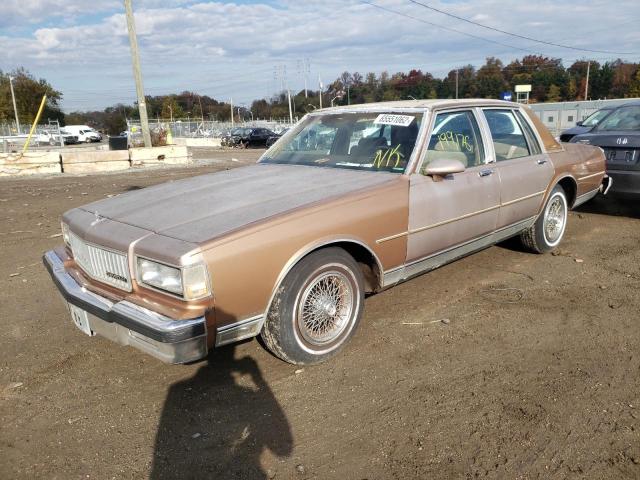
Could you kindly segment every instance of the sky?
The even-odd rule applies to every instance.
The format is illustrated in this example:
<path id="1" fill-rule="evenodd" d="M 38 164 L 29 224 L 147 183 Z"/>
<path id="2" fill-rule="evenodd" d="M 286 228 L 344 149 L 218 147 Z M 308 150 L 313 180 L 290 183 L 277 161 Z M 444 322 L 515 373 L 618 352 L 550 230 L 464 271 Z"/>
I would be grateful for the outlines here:
<path id="1" fill-rule="evenodd" d="M 546 42 L 562 44 L 575 49 L 553 46 L 510 36 L 476 26 L 427 9 L 407 0 L 245 0 L 227 1 L 180 0 L 133 0 L 145 91 L 147 95 L 175 93 L 188 90 L 240 105 L 274 94 L 283 84 L 295 91 L 303 89 L 306 70 L 309 87 L 317 89 L 320 77 L 326 86 L 342 72 L 397 72 L 418 68 L 443 78 L 454 67 L 469 64 L 482 65 L 486 57 L 495 56 L 506 62 L 530 53 L 561 58 L 566 66 L 579 59 L 640 61 L 640 4 L 638 0 L 559 2 L 555 0 L 522 1 L 518 0 L 420 0 L 430 6 L 482 24 Z M 100 109 L 118 103 L 133 103 L 135 92 L 123 0 L 3 0 L 0 19 L 0 70 L 11 71 L 20 66 L 45 79 L 63 93 L 63 111 Z M 592 53 L 576 49 L 599 50 L 616 53 Z"/>

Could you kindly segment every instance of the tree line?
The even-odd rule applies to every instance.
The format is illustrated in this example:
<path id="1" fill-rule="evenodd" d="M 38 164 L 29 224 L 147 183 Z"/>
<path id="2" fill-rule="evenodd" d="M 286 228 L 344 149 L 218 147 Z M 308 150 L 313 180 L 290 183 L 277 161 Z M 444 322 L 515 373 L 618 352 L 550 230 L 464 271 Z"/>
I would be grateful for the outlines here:
<path id="1" fill-rule="evenodd" d="M 530 102 L 574 101 L 592 99 L 640 97 L 640 63 L 625 62 L 619 59 L 602 63 L 586 59 L 576 61 L 566 68 L 560 59 L 528 54 L 505 65 L 499 58 L 489 57 L 479 69 L 470 64 L 451 70 L 442 79 L 418 69 L 390 74 L 389 72 L 375 73 L 344 72 L 322 92 L 322 106 L 352 104 L 409 99 L 455 98 L 457 93 L 458 98 L 499 98 L 501 92 L 514 90 L 516 84 L 532 84 Z M 62 124 L 87 124 L 114 135 L 126 128 L 126 119 L 138 119 L 137 105 L 117 104 L 98 111 L 75 111 L 64 115 L 59 106 L 64 95 L 43 79 L 37 79 L 22 67 L 9 74 L 0 71 L 0 124 L 13 121 L 13 111 L 8 76 L 12 77 L 21 123 L 31 123 L 37 111 L 42 95 L 47 93 L 48 101 L 42 118 L 60 120 Z M 224 121 L 231 120 L 231 104 L 218 101 L 211 97 L 187 91 L 181 93 L 146 97 L 148 116 L 165 120 L 187 118 Z M 236 106 L 233 113 L 235 121 L 254 119 L 281 119 L 289 117 L 288 92 L 279 92 L 271 97 L 253 101 L 250 108 Z M 319 107 L 321 98 L 318 90 L 291 92 L 293 116 L 298 117 Z M 589 76 L 587 92 L 587 69 Z"/>

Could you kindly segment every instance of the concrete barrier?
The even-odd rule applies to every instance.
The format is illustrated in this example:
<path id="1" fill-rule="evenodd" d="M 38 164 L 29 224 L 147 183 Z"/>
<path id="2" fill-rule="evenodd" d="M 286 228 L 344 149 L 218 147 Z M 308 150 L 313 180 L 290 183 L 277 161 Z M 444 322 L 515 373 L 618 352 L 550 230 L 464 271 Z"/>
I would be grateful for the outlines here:
<path id="1" fill-rule="evenodd" d="M 103 172 L 123 170 L 130 168 L 129 152 L 126 150 L 117 150 L 111 151 L 107 150 L 95 151 L 88 151 L 66 151 L 61 153 L 62 163 L 62 169 L 64 173 L 78 174 Z"/>
<path id="2" fill-rule="evenodd" d="M 175 145 L 191 147 L 207 147 L 216 148 L 221 147 L 221 138 L 192 138 L 178 137 L 174 137 L 174 141 Z"/>
<path id="3" fill-rule="evenodd" d="M 59 152 L 27 152 L 24 154 L 14 153 L 0 154 L 0 176 L 12 176 L 36 174 L 50 174 L 61 173 L 61 164 Z"/>
<path id="4" fill-rule="evenodd" d="M 176 165 L 189 163 L 190 159 L 187 147 L 183 146 L 174 145 L 170 146 L 143 148 L 133 148 L 129 150 L 129 153 L 132 167 L 138 167 L 163 165 Z"/>

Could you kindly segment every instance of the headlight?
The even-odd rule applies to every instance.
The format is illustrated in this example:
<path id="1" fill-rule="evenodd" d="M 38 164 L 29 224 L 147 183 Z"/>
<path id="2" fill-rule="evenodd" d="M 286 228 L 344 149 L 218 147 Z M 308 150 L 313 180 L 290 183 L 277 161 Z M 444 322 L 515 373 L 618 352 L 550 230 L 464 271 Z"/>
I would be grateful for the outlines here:
<path id="1" fill-rule="evenodd" d="M 140 283 L 150 286 L 181 296 L 187 300 L 192 300 L 202 298 L 210 294 L 207 272 L 205 266 L 201 264 L 180 268 L 170 266 L 146 259 L 137 257 L 137 278 Z"/>
<path id="2" fill-rule="evenodd" d="M 64 243 L 68 246 L 70 246 L 69 229 L 68 225 L 63 222 L 61 222 L 61 227 L 63 239 Z"/>

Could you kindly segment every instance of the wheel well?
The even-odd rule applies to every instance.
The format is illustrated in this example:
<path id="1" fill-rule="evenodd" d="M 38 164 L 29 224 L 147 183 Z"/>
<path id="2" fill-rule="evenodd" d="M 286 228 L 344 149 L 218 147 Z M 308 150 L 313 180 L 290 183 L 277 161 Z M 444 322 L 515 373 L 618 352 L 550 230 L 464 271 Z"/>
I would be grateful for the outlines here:
<path id="1" fill-rule="evenodd" d="M 567 200 L 570 208 L 573 206 L 576 199 L 577 191 L 577 185 L 574 179 L 570 177 L 566 177 L 561 179 L 558 183 L 564 190 L 567 196 Z"/>
<path id="2" fill-rule="evenodd" d="M 382 273 L 377 260 L 368 248 L 358 243 L 347 241 L 340 241 L 319 247 L 312 251 L 316 251 L 330 247 L 340 247 L 349 253 L 359 265 L 363 274 L 365 285 L 365 292 L 370 293 L 378 291 L 381 287 L 382 283 Z"/>

